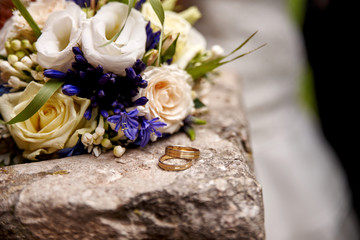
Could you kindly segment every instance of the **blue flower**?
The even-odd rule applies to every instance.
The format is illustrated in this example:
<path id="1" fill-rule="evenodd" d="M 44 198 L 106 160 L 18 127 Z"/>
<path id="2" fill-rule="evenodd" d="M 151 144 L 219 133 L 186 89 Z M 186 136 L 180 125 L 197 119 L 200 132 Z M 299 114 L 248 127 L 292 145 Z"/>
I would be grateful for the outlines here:
<path id="1" fill-rule="evenodd" d="M 87 153 L 87 152 L 83 144 L 82 143 L 80 137 L 77 143 L 74 147 L 66 148 L 60 150 L 56 152 L 56 155 L 60 158 L 74 156 L 83 154 Z"/>
<path id="2" fill-rule="evenodd" d="M 148 51 L 155 48 L 158 44 L 160 40 L 160 37 L 161 31 L 158 31 L 154 33 L 150 26 L 150 20 L 146 26 L 147 41 L 146 42 L 146 51 Z"/>
<path id="3" fill-rule="evenodd" d="M 0 96 L 2 96 L 2 95 L 10 92 L 11 88 L 12 87 L 8 87 L 4 85 L 6 84 L 0 84 Z"/>
<path id="4" fill-rule="evenodd" d="M 91 65 L 86 59 L 83 53 L 79 47 L 73 47 L 74 58 L 75 60 L 72 64 L 72 69 L 68 69 L 66 73 L 52 69 L 48 69 L 44 71 L 44 76 L 51 78 L 58 78 L 66 80 L 62 90 L 64 94 L 70 96 L 75 96 L 90 99 L 91 103 L 84 116 L 87 119 L 91 119 L 92 108 L 98 108 L 102 116 L 108 117 L 110 112 L 116 110 L 114 109 L 124 110 L 125 108 L 142 105 L 146 103 L 145 99 L 138 100 L 136 103 L 133 99 L 139 92 L 139 88 L 143 88 L 147 87 L 147 81 L 142 78 L 141 73 L 146 69 L 146 64 L 140 60 L 136 60 L 132 67 L 126 68 L 126 76 L 119 76 L 111 72 L 105 72 L 101 65 L 95 66 Z"/>
<path id="5" fill-rule="evenodd" d="M 57 70 L 52 69 L 48 69 L 44 71 L 44 76 L 48 77 L 48 78 L 65 79 L 67 78 L 67 74 Z"/>
<path id="6" fill-rule="evenodd" d="M 135 9 L 140 10 L 141 10 L 142 6 L 146 1 L 147 0 L 138 0 L 135 5 Z"/>
<path id="7" fill-rule="evenodd" d="M 128 113 L 126 111 L 122 111 L 118 114 L 107 118 L 107 121 L 116 125 L 114 130 L 117 132 L 121 129 L 124 133 L 126 137 L 127 137 L 131 140 L 135 140 L 138 132 L 138 127 L 139 123 L 138 122 L 138 116 L 137 118 L 138 110 L 136 109 L 134 110 L 133 110 Z"/>
<path id="8" fill-rule="evenodd" d="M 141 124 L 141 128 L 139 134 L 138 140 L 138 144 L 142 147 L 146 146 L 150 140 L 151 139 L 151 135 L 155 134 L 157 137 L 161 137 L 162 136 L 161 132 L 158 131 L 159 128 L 167 126 L 166 125 L 166 124 L 157 120 L 159 120 L 159 118 L 155 118 L 151 120 L 148 120 L 143 117 L 140 118 Z"/>
<path id="9" fill-rule="evenodd" d="M 70 84 L 65 84 L 64 86 L 63 84 L 62 91 L 65 95 L 72 96 L 79 94 L 80 90 L 81 89 L 77 87 Z"/>

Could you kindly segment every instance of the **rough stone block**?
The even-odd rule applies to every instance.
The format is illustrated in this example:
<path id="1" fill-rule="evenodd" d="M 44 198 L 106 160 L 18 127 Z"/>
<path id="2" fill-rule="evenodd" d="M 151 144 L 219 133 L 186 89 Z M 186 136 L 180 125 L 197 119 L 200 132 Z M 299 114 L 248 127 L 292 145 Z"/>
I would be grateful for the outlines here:
<path id="1" fill-rule="evenodd" d="M 236 79 L 231 75 L 227 74 L 218 79 L 210 95 L 209 114 L 204 116 L 208 124 L 196 127 L 197 139 L 192 142 L 182 132 L 139 149 L 129 149 L 123 157 L 115 159 L 111 152 L 104 154 L 97 158 L 87 155 L 18 165 L 0 168 L 0 239 L 65 239 L 69 240 L 76 239 L 265 239 L 262 190 L 254 175 L 247 125 L 243 109 L 238 100 L 239 92 Z M 191 146 L 200 149 L 201 155 L 188 170 L 177 172 L 167 172 L 158 167 L 157 162 L 160 156 L 164 154 L 165 147 L 172 144 Z"/>

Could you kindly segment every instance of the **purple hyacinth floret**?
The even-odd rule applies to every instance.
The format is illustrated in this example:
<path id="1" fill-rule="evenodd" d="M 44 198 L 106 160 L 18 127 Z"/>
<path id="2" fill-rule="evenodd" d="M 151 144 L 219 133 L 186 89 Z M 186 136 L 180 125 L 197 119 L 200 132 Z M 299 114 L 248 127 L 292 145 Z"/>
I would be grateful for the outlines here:
<path id="1" fill-rule="evenodd" d="M 4 83 L 2 84 L 0 84 L 0 96 L 3 96 L 1 95 L 6 94 L 10 92 L 11 88 L 11 87 L 6 86 Z"/>
<path id="2" fill-rule="evenodd" d="M 161 137 L 162 135 L 160 131 L 158 131 L 158 129 L 166 126 L 167 124 L 164 123 L 159 121 L 159 118 L 155 118 L 151 120 L 147 120 L 146 118 L 142 117 L 140 119 L 141 124 L 141 128 L 139 132 L 138 140 L 138 144 L 142 147 L 144 147 L 147 145 L 151 138 L 151 135 L 155 134 L 157 137 Z"/>
<path id="3" fill-rule="evenodd" d="M 138 0 L 136 3 L 134 8 L 138 10 L 141 10 L 142 6 L 146 1 L 147 0 Z"/>
<path id="4" fill-rule="evenodd" d="M 123 111 L 116 115 L 114 115 L 108 118 L 107 121 L 111 123 L 116 124 L 114 130 L 117 132 L 121 129 L 124 133 L 126 137 L 127 137 L 131 140 L 135 140 L 138 132 L 138 127 L 139 123 L 138 122 L 138 118 L 137 113 L 138 115 L 138 110 L 136 109 L 129 112 Z"/>
<path id="5" fill-rule="evenodd" d="M 146 26 L 147 41 L 146 42 L 146 51 L 148 51 L 155 48 L 158 44 L 160 40 L 161 31 L 158 31 L 154 33 L 150 26 L 150 21 L 149 21 Z"/>
<path id="6" fill-rule="evenodd" d="M 53 78 L 64 79 L 65 83 L 62 88 L 63 94 L 70 96 L 75 96 L 90 99 L 91 103 L 84 116 L 87 120 L 91 119 L 92 111 L 93 108 L 98 108 L 100 114 L 105 118 L 109 117 L 109 112 L 118 110 L 123 111 L 129 107 L 138 106 L 146 104 L 147 100 L 143 98 L 133 102 L 133 98 L 139 93 L 139 89 L 147 87 L 147 81 L 142 78 L 141 73 L 145 70 L 146 66 L 141 60 L 136 60 L 133 66 L 125 69 L 126 75 L 124 76 L 119 76 L 111 72 L 104 72 L 104 68 L 100 65 L 96 66 L 91 65 L 86 59 L 83 53 L 79 47 L 74 47 L 73 50 L 75 60 L 72 64 L 72 68 L 64 72 L 52 69 L 48 69 L 43 72 L 46 77 Z"/>

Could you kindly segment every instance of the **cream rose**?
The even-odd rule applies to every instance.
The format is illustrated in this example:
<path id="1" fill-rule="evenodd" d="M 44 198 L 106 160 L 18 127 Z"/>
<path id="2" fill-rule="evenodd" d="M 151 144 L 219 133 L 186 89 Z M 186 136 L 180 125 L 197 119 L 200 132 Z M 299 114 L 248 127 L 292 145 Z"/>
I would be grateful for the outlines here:
<path id="1" fill-rule="evenodd" d="M 0 31 L 0 54 L 6 56 L 7 54 L 5 48 L 5 42 L 9 39 L 13 38 L 17 36 L 17 32 L 15 30 L 14 25 L 14 21 L 11 17 L 9 20 L 7 20 L 3 27 Z"/>
<path id="2" fill-rule="evenodd" d="M 94 121 L 86 121 L 83 116 L 90 103 L 89 100 L 76 97 L 71 97 L 64 95 L 58 90 L 37 113 L 27 120 L 8 126 L 11 134 L 20 149 L 24 149 L 23 156 L 34 161 L 39 154 L 49 154 L 61 149 L 68 147 L 73 147 L 77 142 L 79 133 L 85 132 L 87 127 L 89 132 L 94 128 Z M 0 97 L 0 112 L 7 122 L 26 107 L 41 87 L 43 86 L 35 82 L 30 82 L 26 89 L 22 92 L 6 94 Z"/>
<path id="3" fill-rule="evenodd" d="M 74 56 L 72 52 L 72 47 L 79 45 L 81 41 L 82 26 L 86 19 L 86 15 L 79 6 L 72 2 L 69 2 L 65 10 L 53 12 L 47 20 L 41 35 L 36 42 L 37 54 L 37 60 L 40 65 L 45 68 L 50 68 L 65 71 L 70 67 Z"/>
<path id="4" fill-rule="evenodd" d="M 43 28 L 47 19 L 52 12 L 63 10 L 70 2 L 63 0 L 38 0 L 35 2 L 31 2 L 27 8 L 27 9 L 41 30 Z M 28 38 L 33 35 L 32 30 L 26 21 L 22 16 L 18 10 L 13 12 L 14 27 L 16 32 L 20 35 L 24 36 Z"/>
<path id="5" fill-rule="evenodd" d="M 200 51 L 205 50 L 206 46 L 206 40 L 196 29 L 192 27 L 190 23 L 186 20 L 179 14 L 172 11 L 165 11 L 165 17 L 164 28 L 165 34 L 176 34 L 180 33 L 177 43 L 176 50 L 175 54 L 173 58 L 173 64 L 177 64 L 181 68 L 185 68 L 190 60 Z M 157 16 L 149 3 L 145 3 L 142 8 L 142 13 L 148 21 L 150 21 L 153 29 L 157 30 L 161 29 L 161 24 Z"/>
<path id="6" fill-rule="evenodd" d="M 143 76 L 148 82 L 147 88 L 141 89 L 139 95 L 147 97 L 149 100 L 145 107 L 148 113 L 146 118 L 151 119 L 159 116 L 161 122 L 162 121 L 168 125 L 158 130 L 161 132 L 171 134 L 179 130 L 183 123 L 183 120 L 193 111 L 194 107 L 191 91 L 191 84 L 192 80 L 191 76 L 181 69 L 174 65 L 169 66 L 155 67 L 149 67 L 145 72 Z"/>
<path id="7" fill-rule="evenodd" d="M 87 60 L 94 65 L 102 65 L 105 71 L 113 72 L 120 75 L 125 75 L 125 68 L 131 67 L 137 59 L 141 59 L 145 53 L 146 37 L 146 22 L 142 14 L 133 8 L 120 35 L 115 41 L 105 46 L 104 45 L 118 33 L 125 22 L 128 10 L 128 5 L 116 2 L 110 2 L 102 7 L 90 21 L 85 24 L 82 36 L 82 49 Z"/>

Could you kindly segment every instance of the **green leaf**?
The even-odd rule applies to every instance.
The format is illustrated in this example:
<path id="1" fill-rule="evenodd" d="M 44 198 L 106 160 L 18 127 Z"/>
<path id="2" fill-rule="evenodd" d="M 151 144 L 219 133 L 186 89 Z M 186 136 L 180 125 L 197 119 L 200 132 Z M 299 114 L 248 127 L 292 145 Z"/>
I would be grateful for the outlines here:
<path id="1" fill-rule="evenodd" d="M 208 61 L 195 63 L 192 63 L 187 66 L 186 71 L 191 75 L 193 79 L 197 79 L 203 76 L 207 73 L 223 65 L 231 62 L 249 54 L 265 46 L 267 44 L 264 44 L 252 50 L 245 53 L 239 55 L 231 59 L 232 60 L 222 61 L 224 59 L 229 57 L 233 54 L 235 53 L 243 47 L 257 32 L 255 32 L 242 43 L 235 49 L 227 55 Z"/>
<path id="2" fill-rule="evenodd" d="M 201 108 L 205 106 L 207 106 L 199 99 L 197 98 L 193 100 L 194 104 L 194 105 L 196 109 Z"/>
<path id="3" fill-rule="evenodd" d="M 37 39 L 41 35 L 41 31 L 39 27 L 34 20 L 31 15 L 27 10 L 26 8 L 20 0 L 12 0 L 13 3 L 15 7 L 19 10 L 21 14 L 25 19 L 28 23 L 32 29 Z"/>
<path id="4" fill-rule="evenodd" d="M 246 43 L 250 41 L 250 39 L 252 39 L 258 31 L 255 32 L 250 36 L 242 43 L 235 49 L 229 54 L 226 56 L 229 56 L 241 49 Z"/>
<path id="5" fill-rule="evenodd" d="M 232 59 L 221 63 L 221 65 L 228 63 L 240 58 L 249 54 L 265 46 L 267 44 L 264 44 L 252 50 L 245 53 L 241 54 L 238 56 Z"/>
<path id="6" fill-rule="evenodd" d="M 189 116 L 187 117 L 188 121 L 189 121 L 194 124 L 201 125 L 203 125 L 207 123 L 206 121 L 197 117 L 190 115 L 192 116 Z"/>
<path id="7" fill-rule="evenodd" d="M 112 43 L 113 42 L 115 42 L 118 37 L 119 37 L 127 22 L 129 16 L 134 5 L 135 1 L 136 0 L 128 0 L 128 10 L 126 18 L 119 32 L 112 37 L 108 42 L 100 46 L 102 47 L 106 46 Z"/>
<path id="8" fill-rule="evenodd" d="M 165 15 L 163 7 L 161 2 L 159 1 L 161 0 L 149 0 L 150 3 L 158 18 L 161 24 L 164 25 L 165 17 Z"/>
<path id="9" fill-rule="evenodd" d="M 157 60 L 157 66 L 161 65 L 160 64 L 162 44 L 163 41 L 164 31 L 165 13 L 161 2 L 159 1 L 161 0 L 149 0 L 150 3 L 160 22 L 162 26 L 160 38 L 159 45 L 159 56 Z"/>
<path id="10" fill-rule="evenodd" d="M 55 80 L 51 80 L 47 82 L 46 82 L 34 98 L 23 111 L 22 111 L 16 116 L 9 121 L 4 124 L 12 124 L 24 121 L 28 119 L 34 115 L 48 100 L 63 84 L 65 82 Z M 2 120 L 1 122 L 4 123 L 4 122 Z"/>
<path id="11" fill-rule="evenodd" d="M 189 125 L 185 125 L 183 128 L 183 129 L 190 139 L 192 141 L 194 141 L 196 137 L 196 135 L 195 131 L 193 127 Z"/>
<path id="12" fill-rule="evenodd" d="M 220 62 L 223 58 L 224 57 L 222 57 L 200 64 L 202 65 L 191 67 L 192 68 L 187 68 L 186 71 L 191 75 L 193 79 L 197 79 L 203 76 L 207 73 L 213 70 L 222 65 L 224 64 Z"/>

